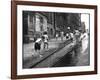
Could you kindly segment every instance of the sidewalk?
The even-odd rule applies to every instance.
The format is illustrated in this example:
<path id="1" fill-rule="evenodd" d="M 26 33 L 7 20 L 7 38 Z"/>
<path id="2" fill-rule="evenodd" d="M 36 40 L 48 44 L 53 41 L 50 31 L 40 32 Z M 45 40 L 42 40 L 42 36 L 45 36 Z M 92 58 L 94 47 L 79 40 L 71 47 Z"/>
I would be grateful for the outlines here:
<path id="1" fill-rule="evenodd" d="M 41 55 L 44 56 L 40 58 L 38 54 L 35 53 L 34 48 L 34 43 L 26 44 L 24 44 L 24 49 L 23 62 L 23 68 L 28 68 L 32 67 L 36 65 L 51 55 L 62 48 L 63 46 L 64 48 L 65 43 L 69 41 L 66 41 L 65 37 L 62 43 L 61 39 L 60 41 L 60 37 L 57 41 L 56 39 L 51 39 L 49 42 L 49 49 L 44 50 L 43 48 L 43 44 L 41 47 L 42 47 L 41 51 Z"/>

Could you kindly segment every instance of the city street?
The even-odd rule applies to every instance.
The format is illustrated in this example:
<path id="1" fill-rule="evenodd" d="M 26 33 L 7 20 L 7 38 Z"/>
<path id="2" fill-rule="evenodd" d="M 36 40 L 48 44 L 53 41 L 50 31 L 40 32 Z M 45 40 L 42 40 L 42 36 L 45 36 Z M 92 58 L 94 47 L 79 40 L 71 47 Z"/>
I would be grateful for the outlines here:
<path id="1" fill-rule="evenodd" d="M 58 62 L 54 65 L 52 66 L 57 67 L 70 66 L 88 66 L 90 63 L 89 58 L 90 60 L 89 55 L 90 57 L 89 50 L 88 40 L 90 40 L 87 38 L 90 38 L 86 35 L 82 40 L 82 47 L 80 47 L 77 49 L 77 53 L 76 53 L 73 51 L 68 54 L 67 54 Z M 73 56 L 69 55 L 72 53 L 73 54 L 77 54 L 77 56 Z"/>
<path id="2" fill-rule="evenodd" d="M 39 65 L 34 66 L 35 68 L 44 67 L 42 68 L 46 67 L 60 67 L 56 65 L 59 63 L 63 64 L 61 63 L 64 63 L 59 61 L 62 60 L 64 56 L 72 50 L 74 43 L 69 43 L 71 44 L 68 44 L 61 49 L 50 56 L 45 60 L 38 64 Z M 65 62 L 64 64 L 66 64 Z M 62 66 L 61 64 L 60 66 Z M 68 60 L 68 62 L 69 62 L 69 61 Z M 54 66 L 54 65 L 55 65 L 56 66 Z M 64 67 L 64 66 L 63 65 L 63 67 Z"/>
<path id="3" fill-rule="evenodd" d="M 57 39 L 59 40 L 53 39 L 52 38 L 49 42 L 49 49 L 45 49 L 44 51 L 43 47 L 43 43 L 41 46 L 42 48 L 40 52 L 42 53 L 39 53 L 43 56 L 41 57 L 39 57 L 39 54 L 35 53 L 34 48 L 34 43 L 26 44 L 24 46 L 24 52 L 23 63 L 23 67 L 26 68 L 37 68 L 52 67 L 57 67 L 72 66 L 88 66 L 89 64 L 89 53 L 88 48 L 89 50 L 88 43 L 88 36 L 85 36 L 82 40 L 82 44 L 83 45 L 79 46 L 78 47 L 75 51 L 75 48 L 74 50 L 75 44 L 73 41 L 72 43 L 70 39 L 69 41 L 71 42 L 68 44 L 67 45 L 68 41 L 66 41 L 65 37 L 63 41 L 62 42 L 60 38 Z"/>
<path id="4" fill-rule="evenodd" d="M 61 44 L 65 42 L 66 41 L 65 36 L 63 41 L 61 41 L 61 38 L 59 38 L 56 40 L 55 38 L 50 40 L 49 39 L 49 43 L 48 41 L 49 45 L 48 49 L 43 49 L 43 44 L 42 42 L 41 47 L 40 54 L 44 57 L 40 58 L 38 53 L 35 52 L 34 47 L 34 43 L 24 44 L 23 47 L 23 67 L 26 68 L 27 68 L 33 65 L 34 64 L 38 63 L 39 62 L 43 59 L 49 55 L 52 55 L 50 54 L 57 50 L 60 44 L 60 47 L 61 47 L 60 43 Z"/>

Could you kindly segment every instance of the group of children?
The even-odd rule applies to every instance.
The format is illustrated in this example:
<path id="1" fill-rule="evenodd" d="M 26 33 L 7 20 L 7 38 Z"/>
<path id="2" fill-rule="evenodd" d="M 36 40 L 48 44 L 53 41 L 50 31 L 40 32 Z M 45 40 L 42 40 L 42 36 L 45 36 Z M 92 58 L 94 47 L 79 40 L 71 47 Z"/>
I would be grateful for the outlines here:
<path id="1" fill-rule="evenodd" d="M 43 44 L 43 49 L 48 49 L 48 36 L 49 35 L 45 34 L 40 38 L 37 38 L 34 45 L 35 52 L 39 54 L 41 58 L 43 56 L 40 54 L 41 46 L 42 42 Z M 80 36 L 79 38 L 79 34 L 80 34 L 78 30 L 76 30 L 75 33 L 67 33 L 66 35 L 66 39 L 69 39 L 70 38 L 73 43 L 74 40 L 77 44 L 78 43 Z M 65 33 L 61 33 L 61 40 L 63 40 L 64 34 Z M 56 34 L 56 41 L 58 37 L 58 34 Z"/>

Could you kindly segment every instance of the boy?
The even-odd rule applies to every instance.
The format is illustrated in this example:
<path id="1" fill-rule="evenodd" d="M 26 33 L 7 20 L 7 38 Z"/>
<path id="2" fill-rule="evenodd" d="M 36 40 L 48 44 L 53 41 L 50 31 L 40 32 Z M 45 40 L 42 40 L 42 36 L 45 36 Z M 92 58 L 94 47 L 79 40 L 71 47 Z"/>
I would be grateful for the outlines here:
<path id="1" fill-rule="evenodd" d="M 38 53 L 41 58 L 42 56 L 40 53 L 41 46 L 42 40 L 41 38 L 38 38 L 35 42 L 34 48 L 36 53 L 37 52 Z"/>

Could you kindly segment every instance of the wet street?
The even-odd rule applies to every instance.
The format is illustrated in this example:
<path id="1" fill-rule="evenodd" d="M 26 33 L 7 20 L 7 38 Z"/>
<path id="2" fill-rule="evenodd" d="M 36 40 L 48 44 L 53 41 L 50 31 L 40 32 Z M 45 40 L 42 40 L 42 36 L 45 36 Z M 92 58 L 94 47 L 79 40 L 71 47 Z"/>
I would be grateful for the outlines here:
<path id="1" fill-rule="evenodd" d="M 76 53 L 74 52 L 76 51 L 72 51 L 67 54 L 58 62 L 53 65 L 53 67 L 58 67 L 71 66 L 88 66 L 90 62 L 89 59 L 90 59 L 89 56 L 89 51 L 88 40 L 88 36 L 87 36 L 85 37 L 84 37 L 82 41 L 82 45 L 77 48 Z M 76 56 L 71 54 L 78 54 Z"/>
<path id="2" fill-rule="evenodd" d="M 62 49 L 59 51 L 55 53 L 51 56 L 42 62 L 35 66 L 34 65 L 35 68 L 42 67 L 60 67 L 75 66 L 88 66 L 89 64 L 89 53 L 88 49 L 89 51 L 88 46 L 88 37 L 84 37 L 83 41 L 82 39 L 82 44 L 80 44 L 82 45 L 78 44 L 79 46 L 77 48 L 73 48 L 72 50 L 71 45 L 73 45 L 73 43 L 71 43 L 67 45 Z"/>
<path id="3" fill-rule="evenodd" d="M 63 43 L 66 41 L 65 37 L 63 41 L 61 41 L 61 38 L 58 38 L 57 41 L 54 37 L 54 39 L 49 40 L 48 44 L 49 43 L 48 49 L 43 49 L 43 44 L 41 44 L 41 49 L 40 53 L 43 57 L 40 58 L 38 53 L 35 52 L 34 47 L 34 43 L 24 44 L 23 47 L 23 66 L 24 68 L 28 68 L 35 65 L 39 63 L 46 58 L 55 53 L 56 50 L 57 52 L 58 46 L 59 48 L 62 47 L 63 47 Z M 61 46 L 59 47 L 59 44 Z M 68 42 L 68 41 L 67 40 L 67 42 Z M 44 65 L 45 67 L 45 64 Z"/>
<path id="4" fill-rule="evenodd" d="M 82 41 L 81 46 L 79 43 L 77 47 L 76 45 L 75 47 L 74 42 L 64 40 L 64 42 L 62 42 L 59 38 L 57 41 L 54 39 L 50 40 L 49 43 L 49 49 L 47 50 L 41 50 L 41 55 L 44 57 L 40 58 L 38 57 L 34 51 L 32 51 L 33 49 L 33 44 L 31 44 L 32 46 L 27 50 L 28 47 L 24 46 L 26 48 L 25 51 L 27 53 L 24 53 L 24 63 L 23 61 L 24 68 L 39 68 L 54 67 L 63 67 L 67 66 L 65 67 L 70 66 L 88 66 L 89 64 L 89 51 L 88 40 L 88 36 L 87 36 L 83 38 Z M 30 50 L 30 54 L 29 52 Z"/>

